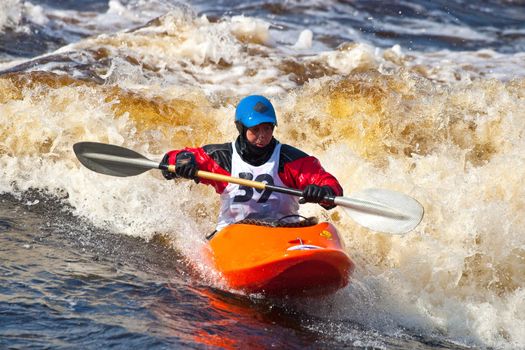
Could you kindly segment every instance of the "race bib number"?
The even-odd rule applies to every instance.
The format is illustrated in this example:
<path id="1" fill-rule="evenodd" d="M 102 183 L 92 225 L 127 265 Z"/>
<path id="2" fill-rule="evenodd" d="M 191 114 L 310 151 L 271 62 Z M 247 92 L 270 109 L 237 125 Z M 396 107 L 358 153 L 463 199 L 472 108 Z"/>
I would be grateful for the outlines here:
<path id="1" fill-rule="evenodd" d="M 271 190 L 265 189 L 263 190 L 259 189 L 255 189 L 251 187 L 245 186 L 239 186 L 239 191 L 243 191 L 243 194 L 237 195 L 233 198 L 233 202 L 236 203 L 248 202 L 254 197 L 255 193 L 262 193 L 256 203 L 263 203 L 267 202 L 272 192 Z M 274 185 L 274 181 L 271 175 L 267 174 L 259 174 L 254 180 L 258 182 L 263 182 L 269 185 Z M 239 173 L 239 177 L 244 179 L 251 180 L 253 179 L 253 174 L 244 172 Z"/>

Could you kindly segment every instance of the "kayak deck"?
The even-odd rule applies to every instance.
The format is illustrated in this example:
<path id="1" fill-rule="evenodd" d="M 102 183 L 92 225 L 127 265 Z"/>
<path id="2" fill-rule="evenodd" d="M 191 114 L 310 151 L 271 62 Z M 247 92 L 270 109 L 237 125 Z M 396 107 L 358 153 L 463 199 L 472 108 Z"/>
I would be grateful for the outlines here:
<path id="1" fill-rule="evenodd" d="M 249 293 L 262 293 L 268 295 L 312 296 L 330 294 L 347 285 L 351 273 L 355 265 L 344 251 L 342 242 L 334 226 L 329 223 L 324 222 L 315 225 L 303 227 L 271 227 L 246 224 L 233 224 L 218 232 L 210 241 L 212 260 L 215 267 L 222 275 L 231 288 Z"/>

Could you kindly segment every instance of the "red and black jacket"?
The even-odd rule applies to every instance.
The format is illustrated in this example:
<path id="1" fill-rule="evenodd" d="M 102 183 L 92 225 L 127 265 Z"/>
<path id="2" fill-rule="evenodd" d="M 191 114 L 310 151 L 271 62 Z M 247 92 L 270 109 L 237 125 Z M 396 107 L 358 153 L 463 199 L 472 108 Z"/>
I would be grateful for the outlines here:
<path id="1" fill-rule="evenodd" d="M 286 144 L 282 144 L 280 153 L 278 175 L 285 186 L 296 189 L 303 190 L 307 185 L 312 184 L 320 186 L 329 186 L 333 191 L 335 196 L 343 196 L 343 190 L 336 178 L 332 175 L 324 170 L 317 158 L 308 155 L 302 151 Z M 167 163 L 171 165 L 175 164 L 177 154 L 183 151 L 188 151 L 194 154 L 196 162 L 200 170 L 231 176 L 231 167 L 233 147 L 231 143 L 226 143 L 222 144 L 212 144 L 197 148 L 186 148 L 179 150 L 174 150 L 167 153 Z M 213 186 L 218 194 L 222 194 L 229 183 L 204 179 L 200 179 L 201 183 Z"/>

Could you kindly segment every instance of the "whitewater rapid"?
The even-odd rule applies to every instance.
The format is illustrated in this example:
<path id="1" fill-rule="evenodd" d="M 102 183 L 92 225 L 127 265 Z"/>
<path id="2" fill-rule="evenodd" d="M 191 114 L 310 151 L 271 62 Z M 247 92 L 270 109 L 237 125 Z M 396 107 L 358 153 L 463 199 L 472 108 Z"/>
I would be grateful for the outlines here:
<path id="1" fill-rule="evenodd" d="M 502 53 L 489 49 L 470 51 L 413 51 L 398 45 L 379 47 L 366 42 L 349 42 L 332 49 L 319 44 L 312 28 L 305 27 L 289 32 L 276 29 L 266 20 L 242 15 L 209 19 L 186 6 L 166 6 L 155 11 L 146 5 L 139 9 L 111 0 L 107 12 L 92 14 L 74 24 L 88 35 L 35 58 L 4 58 L 0 64 L 0 192 L 19 196 L 34 189 L 63 200 L 74 214 L 115 233 L 150 239 L 156 235 L 166 236 L 185 256 L 199 266 L 202 262 L 198 247 L 205 245 L 204 236 L 215 227 L 219 199 L 212 189 L 187 181 L 167 182 L 155 171 L 131 178 L 115 178 L 93 173 L 79 164 L 71 148 L 78 141 L 97 141 L 125 146 L 158 161 L 170 149 L 229 141 L 237 135 L 232 121 L 236 102 L 246 94 L 261 93 L 272 99 L 279 117 L 276 138 L 316 156 L 340 181 L 347 194 L 367 188 L 386 188 L 406 193 L 425 205 L 425 218 L 417 229 L 402 237 L 371 232 L 357 225 L 339 209 L 327 212 L 314 205 L 305 205 L 301 212 L 334 222 L 343 234 L 347 246 L 358 267 L 351 284 L 324 308 L 306 308 L 312 315 L 353 321 L 379 329 L 411 328 L 427 334 L 439 333 L 464 345 L 510 348 L 525 348 L 525 188 L 525 56 L 524 52 Z M 39 5 L 11 0 L 0 13 L 0 30 L 24 30 L 24 26 L 63 21 L 73 10 L 47 10 Z M 479 40 L 471 30 L 461 35 Z"/>

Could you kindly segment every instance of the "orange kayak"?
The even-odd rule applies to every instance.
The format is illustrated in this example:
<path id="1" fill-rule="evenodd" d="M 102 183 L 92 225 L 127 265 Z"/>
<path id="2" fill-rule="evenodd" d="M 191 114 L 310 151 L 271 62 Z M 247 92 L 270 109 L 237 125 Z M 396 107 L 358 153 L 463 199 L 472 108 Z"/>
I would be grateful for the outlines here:
<path id="1" fill-rule="evenodd" d="M 354 265 L 344 250 L 342 241 L 333 225 L 325 222 L 304 227 L 273 227 L 239 223 L 231 225 L 216 233 L 210 241 L 212 260 L 215 267 L 223 276 L 230 288 L 248 293 L 259 293 L 275 296 L 316 296 L 330 294 L 347 285 Z"/>

